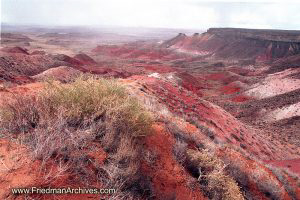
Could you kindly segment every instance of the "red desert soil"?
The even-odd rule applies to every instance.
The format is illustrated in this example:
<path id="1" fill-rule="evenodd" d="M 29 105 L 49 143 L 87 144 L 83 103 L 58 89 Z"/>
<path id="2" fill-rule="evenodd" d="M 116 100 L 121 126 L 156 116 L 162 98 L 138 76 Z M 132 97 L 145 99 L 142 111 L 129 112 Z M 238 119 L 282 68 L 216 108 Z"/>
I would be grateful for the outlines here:
<path id="1" fill-rule="evenodd" d="M 0 188 L 0 199 L 23 199 L 23 195 L 17 196 L 13 196 L 11 190 L 13 188 L 29 188 L 33 187 L 42 188 L 68 188 L 66 187 L 75 188 L 79 188 L 77 187 L 85 188 L 84 185 L 80 185 L 76 180 L 72 180 L 72 177 L 57 164 L 52 162 L 51 160 L 44 164 L 39 160 L 34 160 L 30 152 L 26 147 L 11 141 L 2 138 L 0 141 Z M 80 199 L 84 200 L 91 199 L 99 199 L 99 195 L 87 194 L 77 195 L 75 194 L 59 195 L 59 199 Z M 97 150 L 89 153 L 90 159 L 96 160 L 98 164 L 102 165 L 106 157 L 105 153 L 100 147 Z M 47 194 L 47 196 L 39 195 L 35 195 L 31 197 L 53 199 L 57 199 L 56 195 Z M 101 189 L 101 186 L 97 185 L 95 181 L 94 186 Z"/>
<path id="2" fill-rule="evenodd" d="M 250 100 L 254 98 L 248 96 L 242 95 L 238 95 L 240 96 L 236 96 L 233 98 L 232 99 L 233 102 L 245 102 Z"/>
<path id="3" fill-rule="evenodd" d="M 0 91 L 0 105 L 6 103 L 10 102 L 14 97 L 16 95 L 26 95 L 35 94 L 39 91 L 44 88 L 45 84 L 40 82 L 36 82 L 38 83 L 33 83 L 22 85 L 16 86 L 11 88 L 7 88 L 4 90 Z"/>
<path id="4" fill-rule="evenodd" d="M 32 163 L 28 155 L 28 151 L 25 147 L 18 144 L 15 144 L 7 140 L 1 139 L 0 142 L 0 175 L 1 179 L 0 184 L 0 198 L 5 199 L 9 196 L 10 188 L 23 187 L 28 187 L 37 183 L 36 181 L 36 177 L 39 177 L 37 170 L 31 170 L 34 169 L 38 169 L 41 163 L 37 161 Z"/>
<path id="5" fill-rule="evenodd" d="M 270 147 L 275 145 L 270 141 L 266 140 L 257 133 L 257 130 L 252 129 L 243 124 L 230 114 L 221 108 L 209 102 L 204 100 L 193 94 L 190 94 L 187 90 L 176 87 L 171 83 L 158 78 L 139 76 L 132 76 L 131 79 L 145 86 L 144 91 L 159 98 L 159 101 L 167 106 L 171 112 L 179 116 L 183 116 L 193 121 L 197 121 L 199 128 L 205 127 L 212 131 L 213 134 L 209 133 L 210 138 L 213 140 L 217 139 L 229 143 L 233 144 L 239 147 L 243 147 L 247 151 L 261 158 L 269 158 L 271 159 L 291 157 L 292 158 L 294 153 L 290 154 L 294 150 L 290 149 L 284 152 L 280 151 L 273 151 Z M 286 148 L 288 147 L 277 146 L 277 148 Z"/>
<path id="6" fill-rule="evenodd" d="M 211 74 L 206 77 L 206 79 L 211 80 L 215 80 L 216 81 L 225 79 L 226 77 L 224 73 L 214 73 L 216 74 Z"/>
<path id="7" fill-rule="evenodd" d="M 225 94 L 232 94 L 236 93 L 240 91 L 240 88 L 238 87 L 236 87 L 228 85 L 227 86 L 223 86 L 221 89 L 221 91 Z"/>
<path id="8" fill-rule="evenodd" d="M 295 173 L 299 175 L 300 175 L 300 159 L 293 159 L 289 160 L 281 160 L 265 161 L 265 162 L 277 167 L 286 168 Z"/>
<path id="9" fill-rule="evenodd" d="M 156 158 L 154 164 L 150 165 L 145 163 L 143 167 L 143 172 L 152 178 L 156 194 L 157 195 L 155 199 L 171 199 L 176 197 L 176 199 L 193 199 L 197 200 L 206 199 L 201 192 L 199 188 L 195 189 L 187 186 L 189 182 L 195 181 L 175 159 L 172 155 L 172 151 L 173 145 L 175 141 L 173 137 L 165 129 L 164 124 L 157 124 L 153 127 L 155 132 L 150 136 L 146 138 L 146 148 L 155 154 Z"/>
<path id="10" fill-rule="evenodd" d="M 175 69 L 169 66 L 165 66 L 161 67 L 163 66 L 149 65 L 147 65 L 143 68 L 146 70 L 152 71 L 160 73 L 167 73 L 176 71 Z"/>

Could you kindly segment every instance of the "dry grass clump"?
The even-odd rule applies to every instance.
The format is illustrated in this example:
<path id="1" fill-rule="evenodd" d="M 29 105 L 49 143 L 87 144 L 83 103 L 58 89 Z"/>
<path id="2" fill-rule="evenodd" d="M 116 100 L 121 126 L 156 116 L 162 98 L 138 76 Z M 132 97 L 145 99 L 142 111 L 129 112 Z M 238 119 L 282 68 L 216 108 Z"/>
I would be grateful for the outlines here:
<path id="1" fill-rule="evenodd" d="M 210 199 L 220 199 L 237 200 L 244 199 L 239 187 L 235 180 L 226 174 L 224 170 L 226 166 L 222 161 L 211 152 L 207 150 L 198 151 L 194 150 L 188 150 L 187 155 L 189 162 L 190 167 L 198 170 L 197 174 L 194 170 L 194 175 L 198 175 L 198 179 L 203 186 L 203 189 L 207 194 Z"/>
<path id="2" fill-rule="evenodd" d="M 226 171 L 239 185 L 242 189 L 247 199 L 256 199 L 262 197 L 257 196 L 257 193 L 252 190 L 249 185 L 255 184 L 258 190 L 264 198 L 277 199 L 281 199 L 285 198 L 286 190 L 290 196 L 294 196 L 293 192 L 288 191 L 287 187 L 283 187 L 284 182 L 278 178 L 272 174 L 270 170 L 266 168 L 264 163 L 257 159 L 253 156 L 246 154 L 230 145 L 228 145 L 222 149 L 226 151 L 225 157 L 223 159 L 227 166 Z"/>
<path id="3" fill-rule="evenodd" d="M 200 142 L 196 135 L 187 133 L 183 130 L 179 128 L 176 124 L 170 122 L 166 124 L 170 133 L 175 137 L 176 141 L 173 150 L 173 154 L 176 160 L 181 164 L 190 172 L 192 176 L 198 179 L 199 185 L 203 191 L 206 196 L 210 199 L 230 199 L 237 200 L 244 199 L 242 194 L 238 185 L 233 178 L 226 174 L 225 169 L 227 167 L 222 160 L 217 157 L 212 151 L 209 151 L 210 148 L 212 150 L 218 147 L 209 139 L 203 140 Z M 203 134 L 208 135 L 205 133 L 203 133 L 203 126 L 198 127 Z M 188 145 L 194 146 L 192 147 L 199 150 L 193 150 L 188 147 Z"/>
<path id="4" fill-rule="evenodd" d="M 141 106 L 136 99 L 129 96 L 123 87 L 113 80 L 97 79 L 91 78 L 85 79 L 81 77 L 69 84 L 62 84 L 54 82 L 48 84 L 44 91 L 35 97 L 31 96 L 16 96 L 15 101 L 8 104 L 1 108 L 1 125 L 6 132 L 15 133 L 26 133 L 33 129 L 40 128 L 45 129 L 45 126 L 50 126 L 53 122 L 57 122 L 54 126 L 71 127 L 77 130 L 79 129 L 84 130 L 88 128 L 96 128 L 95 125 L 99 123 L 108 126 L 114 130 L 121 130 L 133 136 L 138 136 L 145 135 L 151 124 L 151 117 Z"/>
<path id="5" fill-rule="evenodd" d="M 179 140 L 177 139 L 174 145 L 173 150 L 173 154 L 178 163 L 183 164 L 186 160 L 186 155 L 187 143 L 181 140 Z"/>
<path id="6" fill-rule="evenodd" d="M 249 154 L 243 149 L 230 144 L 214 144 L 209 139 L 205 140 L 200 140 L 195 136 L 198 134 L 188 134 L 174 123 L 170 122 L 166 122 L 168 131 L 173 135 L 176 140 L 173 149 L 173 154 L 175 159 L 186 168 L 189 173 L 194 177 L 198 179 L 199 185 L 207 197 L 211 199 L 257 199 L 262 198 L 250 187 L 253 183 L 265 198 L 280 199 L 284 198 L 286 190 L 292 199 L 297 199 L 296 188 L 297 190 L 297 177 L 290 173 L 286 173 L 277 170 L 271 169 L 277 178 L 265 168 L 263 163 L 254 156 Z M 213 152 L 219 152 L 219 150 L 224 151 L 225 149 L 227 157 L 219 157 Z M 207 134 L 203 133 L 203 129 L 198 124 L 199 134 L 203 134 L 207 136 Z M 292 184 L 289 180 L 292 176 L 295 181 Z M 234 159 L 230 156 L 234 154 Z M 250 165 L 251 163 L 251 168 L 247 169 Z"/>
<path id="7" fill-rule="evenodd" d="M 255 171 L 251 173 L 251 178 L 256 182 L 258 187 L 261 192 L 263 192 L 266 197 L 273 199 L 283 199 L 284 197 L 285 189 L 279 181 L 273 176 L 268 175 L 267 173 L 268 173 L 266 169 L 262 168 L 261 166 L 257 166 Z"/>
<path id="8" fill-rule="evenodd" d="M 287 169 L 281 169 L 268 164 L 265 166 L 273 172 L 273 173 L 277 178 L 283 185 L 285 189 L 288 193 L 290 197 L 294 200 L 298 199 L 300 197 L 298 196 L 297 195 L 297 191 L 296 191 L 300 186 L 300 180 L 299 175 L 295 174 Z M 293 179 L 294 183 L 293 183 L 288 179 Z"/>
<path id="9" fill-rule="evenodd" d="M 139 138 L 150 133 L 153 120 L 151 114 L 144 109 L 137 100 L 128 94 L 124 87 L 123 87 L 114 80 L 98 79 L 91 77 L 79 77 L 73 82 L 67 84 L 63 84 L 56 82 L 49 83 L 45 89 L 35 96 L 16 96 L 15 100 L 2 107 L 0 111 L 0 126 L 4 128 L 0 130 L 7 135 L 16 136 L 24 143 L 28 145 L 31 149 L 35 158 L 41 159 L 45 163 L 50 159 L 54 159 L 65 162 L 63 164 L 69 167 L 68 172 L 72 173 L 82 181 L 88 185 L 92 177 L 97 177 L 111 186 L 120 185 L 128 187 L 132 184 L 136 184 L 140 165 L 140 158 L 137 153 L 141 151 L 141 145 L 139 142 Z M 99 144 L 108 154 L 105 166 L 99 166 L 94 160 L 90 158 L 87 152 L 97 151 Z M 91 166 L 96 169 L 91 171 Z"/>
<path id="10" fill-rule="evenodd" d="M 186 120 L 189 122 L 194 125 L 200 130 L 201 130 L 202 133 L 207 136 L 210 140 L 214 141 L 216 139 L 215 137 L 216 133 L 209 127 L 203 124 L 200 124 L 198 120 L 192 117 L 190 117 Z"/>
<path id="11" fill-rule="evenodd" d="M 166 124 L 170 133 L 175 137 L 176 141 L 174 145 L 173 152 L 175 159 L 181 164 L 190 172 L 192 176 L 198 179 L 199 185 L 203 191 L 206 196 L 210 199 L 230 199 L 237 200 L 244 199 L 243 195 L 236 181 L 232 177 L 227 174 L 226 169 L 227 167 L 222 160 L 215 155 L 213 151 L 220 146 L 212 142 L 210 137 L 204 140 L 199 141 L 195 134 L 188 134 L 183 130 L 179 128 L 175 123 L 170 122 Z M 203 133 L 204 126 L 198 126 L 200 132 L 207 136 L 207 132 Z M 199 150 L 192 150 L 188 145 L 192 146 Z"/>

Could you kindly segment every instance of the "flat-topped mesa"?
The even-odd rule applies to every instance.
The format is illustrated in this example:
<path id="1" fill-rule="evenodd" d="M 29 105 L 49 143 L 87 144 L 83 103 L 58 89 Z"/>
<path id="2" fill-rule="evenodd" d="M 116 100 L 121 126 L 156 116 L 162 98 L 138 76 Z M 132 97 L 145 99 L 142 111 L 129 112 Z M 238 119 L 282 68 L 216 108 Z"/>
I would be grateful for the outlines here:
<path id="1" fill-rule="evenodd" d="M 257 29 L 227 28 L 210 28 L 204 33 L 200 34 L 196 33 L 191 36 L 187 36 L 181 33 L 174 38 L 166 41 L 161 45 L 163 47 L 180 49 L 186 51 L 198 52 L 206 55 L 211 55 L 214 57 L 225 59 L 252 59 L 260 62 L 271 61 L 281 58 L 300 54 L 300 31 L 294 30 L 279 30 Z"/>
<path id="2" fill-rule="evenodd" d="M 296 30 L 281 30 L 261 29 L 254 29 L 234 28 L 209 28 L 206 33 L 214 34 L 220 36 L 224 36 L 228 37 L 228 36 L 244 38 L 265 40 L 283 42 L 300 42 L 300 31 Z"/>

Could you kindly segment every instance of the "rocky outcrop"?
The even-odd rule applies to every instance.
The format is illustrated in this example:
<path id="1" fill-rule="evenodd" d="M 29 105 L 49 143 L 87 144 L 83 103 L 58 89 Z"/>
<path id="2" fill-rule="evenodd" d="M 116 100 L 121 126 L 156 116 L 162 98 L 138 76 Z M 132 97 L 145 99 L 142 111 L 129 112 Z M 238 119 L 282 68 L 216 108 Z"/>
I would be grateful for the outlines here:
<path id="1" fill-rule="evenodd" d="M 0 50 L 7 53 L 16 53 L 29 55 L 28 51 L 27 49 L 16 46 L 17 47 L 5 47 Z"/>
<path id="2" fill-rule="evenodd" d="M 179 33 L 177 36 L 167 41 L 162 44 L 162 47 L 170 47 L 174 45 L 176 45 L 181 42 L 185 40 L 187 38 L 186 34 L 182 33 Z"/>
<path id="3" fill-rule="evenodd" d="M 60 67 L 52 68 L 51 68 L 41 73 L 31 77 L 32 78 L 39 81 L 56 80 L 58 80 L 62 82 L 67 82 L 82 74 L 82 72 L 78 70 L 71 67 L 65 66 L 58 66 Z"/>

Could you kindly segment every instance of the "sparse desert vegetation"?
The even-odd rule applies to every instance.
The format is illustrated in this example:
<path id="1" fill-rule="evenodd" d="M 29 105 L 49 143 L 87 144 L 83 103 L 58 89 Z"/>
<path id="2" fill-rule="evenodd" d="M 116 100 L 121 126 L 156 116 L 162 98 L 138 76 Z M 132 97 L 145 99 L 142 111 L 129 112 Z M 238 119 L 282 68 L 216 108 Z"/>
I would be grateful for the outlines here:
<path id="1" fill-rule="evenodd" d="M 98 79 L 90 77 L 80 77 L 73 82 L 66 84 L 62 84 L 58 82 L 45 83 L 45 88 L 38 94 L 34 96 L 18 95 L 13 99 L 11 103 L 1 107 L 1 121 L 2 133 L 10 133 L 6 137 L 18 137 L 20 143 L 28 146 L 34 159 L 40 159 L 42 163 L 46 167 L 49 160 L 54 161 L 59 165 L 62 173 L 69 173 L 86 186 L 93 183 L 95 179 L 99 179 L 108 187 L 116 188 L 119 190 L 129 187 L 139 179 L 139 169 L 142 156 L 137 154 L 141 151 L 140 137 L 144 137 L 151 133 L 151 125 L 153 121 L 151 114 L 144 109 L 135 98 L 129 96 L 125 89 L 117 81 L 113 80 Z M 88 155 L 91 152 L 98 151 L 102 149 L 107 153 L 107 163 L 103 166 L 99 166 L 98 161 Z M 48 180 L 55 181 L 55 177 L 61 175 L 57 174 L 51 174 L 51 177 L 44 177 Z M 95 168 L 91 171 L 91 167 Z"/>
<path id="2" fill-rule="evenodd" d="M 206 150 L 198 151 L 189 150 L 187 153 L 189 161 L 189 168 L 194 168 L 198 170 L 198 175 L 199 175 L 198 179 L 202 186 L 207 195 L 211 199 L 233 199 L 240 200 L 244 198 L 240 189 L 238 185 L 233 178 L 227 175 L 225 171 L 226 166 L 222 160 L 221 160 L 213 153 Z"/>

